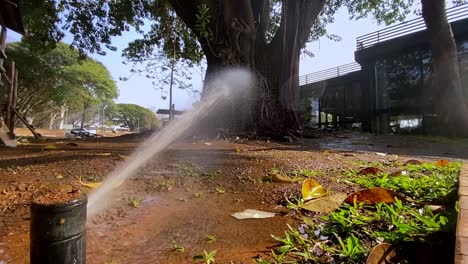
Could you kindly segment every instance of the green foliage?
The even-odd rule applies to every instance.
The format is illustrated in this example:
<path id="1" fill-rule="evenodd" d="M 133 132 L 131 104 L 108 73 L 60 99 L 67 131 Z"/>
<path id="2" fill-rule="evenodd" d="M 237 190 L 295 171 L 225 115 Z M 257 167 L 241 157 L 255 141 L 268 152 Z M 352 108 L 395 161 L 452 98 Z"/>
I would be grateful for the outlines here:
<path id="1" fill-rule="evenodd" d="M 18 104 L 20 111 L 26 114 L 31 114 L 38 113 L 45 110 L 55 109 L 65 105 L 68 109 L 75 110 L 81 110 L 84 104 L 97 104 L 110 101 L 118 96 L 117 88 L 115 83 L 107 69 L 100 63 L 90 58 L 83 58 L 77 50 L 71 48 L 67 45 L 62 43 L 57 43 L 56 48 L 45 52 L 39 52 L 30 48 L 25 42 L 16 42 L 7 44 L 7 52 L 12 59 L 16 61 L 18 67 L 21 74 L 19 75 Z"/>
<path id="2" fill-rule="evenodd" d="M 66 30 L 73 35 L 73 45 L 84 51 L 105 54 L 104 46 L 110 50 L 117 50 L 111 43 L 112 37 L 117 36 L 132 29 L 142 37 L 131 42 L 123 53 L 126 58 L 133 62 L 147 62 L 148 58 L 153 59 L 158 54 L 168 59 L 185 60 L 195 63 L 200 62 L 206 50 L 202 51 L 202 44 L 213 49 L 221 40 L 217 39 L 220 26 L 217 22 L 219 17 L 223 17 L 223 9 L 205 1 L 193 1 L 181 2 L 168 0 L 162 1 L 116 1 L 94 0 L 90 1 L 78 0 L 54 0 L 50 1 L 25 1 L 22 7 L 24 15 L 25 25 L 29 33 L 25 38 L 29 44 L 36 48 L 45 46 L 50 47 L 64 36 Z M 379 22 L 388 23 L 398 20 L 402 20 L 410 11 L 414 0 L 379 0 L 375 1 L 357 0 L 332 0 L 327 2 L 315 24 L 311 28 L 303 29 L 311 42 L 321 36 L 327 36 L 332 39 L 339 40 L 337 36 L 326 33 L 325 26 L 329 23 L 333 22 L 335 14 L 340 7 L 346 7 L 351 17 L 355 19 L 371 16 Z M 260 18 L 251 18 L 266 24 L 264 34 L 269 43 L 280 30 L 285 2 L 279 0 L 265 1 Z"/>
<path id="3" fill-rule="evenodd" d="M 141 131 L 152 130 L 157 128 L 160 126 L 159 121 L 154 113 L 150 110 L 141 106 L 133 104 L 116 104 L 114 109 L 111 111 L 109 111 L 109 115 L 117 122 L 122 124 L 130 128 L 130 130 L 135 131 L 139 129 L 141 133 Z"/>
<path id="4" fill-rule="evenodd" d="M 405 169 L 407 174 L 396 177 L 392 177 L 385 173 L 382 177 L 367 178 L 355 177 L 350 180 L 364 187 L 383 187 L 391 189 L 410 198 L 425 202 L 434 202 L 444 198 L 452 194 L 456 191 L 458 175 L 461 167 L 460 163 L 453 162 L 445 166 L 439 166 L 434 163 L 424 163 L 420 165 L 407 165 Z"/>
<path id="5" fill-rule="evenodd" d="M 453 201 L 435 213 L 427 206 L 420 203 L 422 201 L 442 201 L 447 198 L 446 194 L 455 188 L 457 177 L 461 167 L 461 163 L 450 163 L 446 166 L 440 166 L 435 163 L 424 163 L 420 165 L 406 165 L 409 174 L 390 177 L 387 175 L 370 178 L 366 176 L 356 176 L 355 171 L 351 174 L 353 181 L 358 182 L 366 187 L 392 187 L 399 192 L 411 197 L 412 192 L 418 193 L 412 196 L 418 200 L 412 203 L 397 200 L 392 204 L 386 204 L 382 203 L 374 205 L 357 204 L 353 205 L 343 204 L 338 210 L 318 218 L 306 218 L 301 226 L 297 229 L 289 227 L 284 237 L 273 236 L 282 244 L 273 251 L 269 259 L 255 259 L 255 263 L 329 263 L 333 262 L 342 263 L 362 263 L 366 253 L 370 251 L 377 243 L 386 242 L 396 246 L 409 242 L 429 243 L 433 244 L 444 243 L 430 237 L 442 232 L 454 232 L 457 215 L 457 205 L 454 206 Z"/>
<path id="6" fill-rule="evenodd" d="M 340 257 L 351 260 L 352 261 L 356 261 L 363 257 L 364 253 L 368 253 L 368 249 L 367 251 L 362 244 L 359 239 L 352 234 L 348 237 L 347 237 L 345 242 L 344 240 L 339 236 L 335 234 L 336 238 L 337 238 L 339 243 L 341 246 L 341 250 Z"/>
<path id="7" fill-rule="evenodd" d="M 212 252 L 207 252 L 205 249 L 202 254 L 194 256 L 193 259 L 196 262 L 202 262 L 206 264 L 210 264 L 215 262 L 215 256 L 217 252 L 216 250 L 210 251 Z"/>
<path id="8" fill-rule="evenodd" d="M 209 29 L 209 25 L 211 18 L 211 16 L 209 12 L 210 11 L 206 4 L 202 4 L 198 6 L 198 12 L 195 16 L 197 21 L 195 27 L 195 28 L 199 35 L 207 40 L 211 38 L 213 34 L 210 28 Z"/>

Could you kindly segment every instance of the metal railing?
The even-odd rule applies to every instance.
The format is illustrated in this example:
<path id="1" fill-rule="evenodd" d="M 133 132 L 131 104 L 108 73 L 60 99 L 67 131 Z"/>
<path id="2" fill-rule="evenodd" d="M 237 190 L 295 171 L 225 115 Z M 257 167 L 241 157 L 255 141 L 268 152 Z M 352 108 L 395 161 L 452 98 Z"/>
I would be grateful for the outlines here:
<path id="1" fill-rule="evenodd" d="M 406 35 L 420 31 L 425 30 L 426 26 L 423 17 L 419 17 L 414 19 L 392 26 L 361 36 L 356 39 L 356 46 L 357 50 L 365 49 L 373 46 L 381 42 L 391 39 Z M 446 12 L 449 22 L 453 22 L 468 17 L 468 4 L 464 4 L 456 6 L 447 9 Z"/>
<path id="2" fill-rule="evenodd" d="M 299 86 L 300 86 L 321 81 L 338 77 L 354 72 L 361 70 L 361 66 L 358 63 L 355 62 L 351 63 L 332 68 L 312 73 L 305 75 L 299 77 Z"/>

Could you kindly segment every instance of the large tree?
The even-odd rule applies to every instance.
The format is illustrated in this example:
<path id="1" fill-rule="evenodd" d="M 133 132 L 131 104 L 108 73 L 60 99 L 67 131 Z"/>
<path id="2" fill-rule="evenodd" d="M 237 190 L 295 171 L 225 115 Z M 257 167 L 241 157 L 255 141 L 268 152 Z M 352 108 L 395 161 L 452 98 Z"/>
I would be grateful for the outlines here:
<path id="1" fill-rule="evenodd" d="M 189 1 L 175 0 L 153 1 L 149 0 L 121 1 L 91 0 L 50 0 L 48 1 L 24 1 L 25 24 L 29 33 L 26 38 L 32 45 L 43 42 L 39 47 L 50 46 L 63 37 L 64 31 L 68 31 L 74 36 L 73 45 L 90 52 L 105 53 L 103 46 L 115 51 L 111 44 L 111 38 L 133 28 L 143 37 L 130 43 L 124 54 L 128 59 L 144 61 L 156 53 L 162 53 L 168 58 L 176 57 L 198 63 L 204 57 L 207 63 L 206 80 L 210 80 L 219 71 L 230 66 L 242 66 L 251 69 L 256 75 L 257 81 L 253 107 L 243 115 L 235 116 L 252 116 L 241 129 L 253 128 L 260 132 L 272 131 L 276 132 L 297 128 L 298 86 L 299 58 L 307 42 L 325 34 L 324 25 L 333 20 L 333 15 L 339 7 L 346 6 L 354 19 L 371 15 L 379 21 L 390 22 L 403 18 L 408 12 L 413 0 L 282 0 L 193 0 Z"/>
<path id="2" fill-rule="evenodd" d="M 156 129 L 160 127 L 160 123 L 156 116 L 156 114 L 149 109 L 143 107 L 135 104 L 116 104 L 108 113 L 108 115 L 113 121 L 130 128 L 131 131 L 138 131 L 138 132 Z"/>

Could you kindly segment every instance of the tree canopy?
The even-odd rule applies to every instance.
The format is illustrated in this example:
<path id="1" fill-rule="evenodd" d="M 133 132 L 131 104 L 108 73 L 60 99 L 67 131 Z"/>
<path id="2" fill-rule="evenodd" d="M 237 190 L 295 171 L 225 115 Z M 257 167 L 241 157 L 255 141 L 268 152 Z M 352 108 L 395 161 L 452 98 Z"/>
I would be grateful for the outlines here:
<path id="1" fill-rule="evenodd" d="M 21 112 L 25 114 L 37 113 L 52 108 L 58 108 L 65 106 L 70 109 L 81 110 L 84 104 L 100 103 L 112 100 L 118 96 L 117 88 L 115 83 L 107 69 L 99 62 L 87 57 L 83 58 L 78 51 L 63 43 L 58 43 L 55 48 L 46 52 L 37 52 L 28 46 L 23 42 L 16 42 L 7 44 L 7 50 L 9 57 L 16 61 L 20 72 L 19 78 L 18 99 L 18 106 Z"/>
<path id="2" fill-rule="evenodd" d="M 94 53 L 105 54 L 107 49 L 115 52 L 116 47 L 112 45 L 112 37 L 118 36 L 133 29 L 140 34 L 140 38 L 129 43 L 128 48 L 123 51 L 123 56 L 134 61 L 145 61 L 156 53 L 165 54 L 167 58 L 185 59 L 195 63 L 200 62 L 204 55 L 203 44 L 217 36 L 220 29 L 216 29 L 216 21 L 226 3 L 216 0 L 196 0 L 182 3 L 176 0 L 153 1 L 147 0 L 129 1 L 85 0 L 51 0 L 47 1 L 24 1 L 22 8 L 25 16 L 25 23 L 28 30 L 25 40 L 37 48 L 41 49 L 52 46 L 63 38 L 66 32 L 70 32 L 74 36 L 72 45 L 82 50 Z M 333 16 L 340 7 L 347 7 L 351 18 L 358 19 L 371 16 L 379 22 L 390 23 L 399 20 L 403 20 L 410 11 L 415 0 L 378 0 L 374 1 L 358 0 L 333 0 L 327 1 L 321 0 L 316 7 L 320 13 L 310 28 L 304 29 L 308 42 L 327 34 L 325 24 L 335 21 Z M 240 1 L 233 5 L 240 6 L 247 4 L 251 7 L 250 12 L 254 12 L 256 22 L 262 39 L 269 42 L 282 30 L 281 20 L 287 14 L 283 12 L 293 1 L 283 0 L 262 0 L 260 1 Z M 303 1 L 299 1 L 304 8 L 308 5 Z M 335 38 L 331 33 L 328 37 Z"/>
<path id="3" fill-rule="evenodd" d="M 135 131 L 139 130 L 140 131 L 153 130 L 159 128 L 160 124 L 154 112 L 149 109 L 143 107 L 135 104 L 117 104 L 109 111 L 108 115 L 116 122 L 130 128 L 130 130 Z"/>

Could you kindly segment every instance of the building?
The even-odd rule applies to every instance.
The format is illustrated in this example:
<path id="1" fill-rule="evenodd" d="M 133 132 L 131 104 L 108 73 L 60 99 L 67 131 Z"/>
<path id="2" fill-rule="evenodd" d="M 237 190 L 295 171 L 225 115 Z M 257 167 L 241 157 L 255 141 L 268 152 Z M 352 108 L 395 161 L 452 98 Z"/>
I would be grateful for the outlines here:
<path id="1" fill-rule="evenodd" d="M 367 132 L 382 133 L 408 133 L 437 134 L 441 132 L 436 129 L 437 117 L 434 113 L 433 107 L 436 99 L 432 95 L 430 87 L 431 77 L 431 56 L 429 36 L 422 18 L 418 18 L 358 37 L 356 41 L 355 63 L 349 64 L 299 77 L 301 98 L 309 97 L 318 102 L 319 107 L 316 112 L 318 127 L 329 126 L 349 128 L 358 127 Z M 459 61 L 463 80 L 467 88 L 466 96 L 468 101 L 468 4 L 447 9 L 447 13 L 458 48 Z"/>

